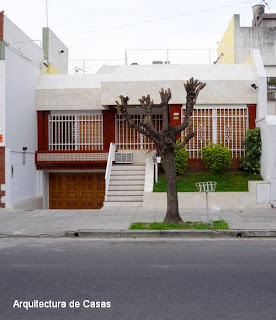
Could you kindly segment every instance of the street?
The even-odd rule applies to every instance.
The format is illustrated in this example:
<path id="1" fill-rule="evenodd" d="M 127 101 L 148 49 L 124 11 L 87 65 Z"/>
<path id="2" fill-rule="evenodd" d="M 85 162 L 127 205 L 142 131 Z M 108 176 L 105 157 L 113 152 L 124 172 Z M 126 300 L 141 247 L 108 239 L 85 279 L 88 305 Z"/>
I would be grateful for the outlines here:
<path id="1" fill-rule="evenodd" d="M 104 240 L 76 239 L 44 239 L 2 238 L 0 242 L 0 286 L 1 290 L 0 309 L 0 320 L 18 319 L 22 320 L 43 319 L 94 319 L 98 320 L 105 319 L 131 320 L 146 319 L 155 320 L 193 319 L 198 320 L 205 319 L 276 319 L 276 240 L 271 239 L 190 240 L 119 240 L 108 239 Z M 66 306 L 60 304 L 58 308 L 53 306 L 56 301 L 64 302 Z M 31 308 L 27 302 L 36 301 Z M 42 301 L 45 307 L 36 307 Z M 106 303 L 110 301 L 110 308 Z M 100 304 L 104 308 L 97 308 Z M 44 302 L 51 300 L 50 304 Z"/>

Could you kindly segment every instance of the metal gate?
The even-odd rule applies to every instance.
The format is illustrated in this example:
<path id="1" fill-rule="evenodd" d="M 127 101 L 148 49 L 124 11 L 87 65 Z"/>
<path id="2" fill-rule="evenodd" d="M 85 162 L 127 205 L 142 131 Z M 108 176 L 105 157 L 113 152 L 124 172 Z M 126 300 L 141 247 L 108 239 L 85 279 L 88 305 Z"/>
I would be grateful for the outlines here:
<path id="1" fill-rule="evenodd" d="M 148 138 L 134 129 L 129 127 L 128 123 L 125 121 L 121 115 L 117 115 L 116 120 L 116 143 L 119 149 L 128 150 L 132 150 L 153 149 L 155 144 Z M 152 118 L 155 129 L 159 132 L 162 128 L 162 115 L 158 114 L 154 114 Z M 137 125 L 143 120 L 144 116 L 143 114 L 134 114 L 130 115 Z"/>
<path id="2" fill-rule="evenodd" d="M 200 149 L 205 146 L 210 144 L 212 142 L 221 144 L 230 150 L 233 158 L 240 158 L 244 156 L 245 150 L 244 140 L 246 132 L 248 128 L 248 120 L 247 107 L 245 106 L 221 107 L 223 106 L 213 107 L 207 106 L 205 107 L 199 106 L 194 109 L 192 119 L 195 133 L 195 137 L 189 141 L 189 143 L 186 147 L 190 159 L 197 159 L 201 158 Z M 185 115 L 185 108 L 183 106 L 182 120 Z"/>

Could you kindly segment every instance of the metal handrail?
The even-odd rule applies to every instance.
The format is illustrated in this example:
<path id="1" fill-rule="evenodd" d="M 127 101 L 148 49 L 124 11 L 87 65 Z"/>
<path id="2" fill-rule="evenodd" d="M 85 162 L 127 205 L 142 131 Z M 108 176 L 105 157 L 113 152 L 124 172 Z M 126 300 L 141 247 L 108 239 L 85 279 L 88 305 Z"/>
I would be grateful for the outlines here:
<path id="1" fill-rule="evenodd" d="M 107 163 L 105 175 L 105 201 L 107 198 L 107 194 L 109 185 L 110 177 L 111 172 L 112 162 L 115 161 L 116 144 L 114 143 L 110 143 L 108 158 Z"/>

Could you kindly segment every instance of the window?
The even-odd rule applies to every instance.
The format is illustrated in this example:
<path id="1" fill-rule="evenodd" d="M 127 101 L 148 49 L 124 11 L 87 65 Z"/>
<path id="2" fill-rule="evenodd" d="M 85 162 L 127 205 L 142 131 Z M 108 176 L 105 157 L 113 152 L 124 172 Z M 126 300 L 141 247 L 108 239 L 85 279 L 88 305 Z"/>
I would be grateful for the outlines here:
<path id="1" fill-rule="evenodd" d="M 54 151 L 73 150 L 86 151 L 103 150 L 103 137 L 102 139 L 103 121 L 102 114 L 69 114 L 53 114 L 49 115 L 49 150 Z"/>

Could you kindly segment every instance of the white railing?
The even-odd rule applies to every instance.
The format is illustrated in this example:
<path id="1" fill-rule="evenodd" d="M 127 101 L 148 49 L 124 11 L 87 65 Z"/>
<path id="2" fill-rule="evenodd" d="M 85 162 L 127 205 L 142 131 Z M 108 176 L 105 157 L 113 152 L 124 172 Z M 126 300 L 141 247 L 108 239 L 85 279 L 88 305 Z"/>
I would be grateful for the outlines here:
<path id="1" fill-rule="evenodd" d="M 205 146 L 210 144 L 212 142 L 221 144 L 230 150 L 233 158 L 240 158 L 244 156 L 245 150 L 244 140 L 246 132 L 248 128 L 248 123 L 247 106 L 214 106 L 216 107 L 208 106 L 205 107 L 201 106 L 196 106 L 192 117 L 195 135 L 190 141 L 186 147 L 189 155 L 189 159 L 201 159 L 200 149 Z M 185 108 L 183 108 L 183 118 L 185 114 Z"/>
<path id="2" fill-rule="evenodd" d="M 107 196 L 109 184 L 111 171 L 112 166 L 112 162 L 115 161 L 116 144 L 112 143 L 110 143 L 108 158 L 107 163 L 105 175 L 105 201 L 107 200 Z"/>
<path id="3" fill-rule="evenodd" d="M 103 150 L 103 118 L 102 114 L 73 114 L 69 113 L 67 114 L 49 114 L 49 150 L 53 151 L 77 150 L 82 151 L 94 151 Z"/>

